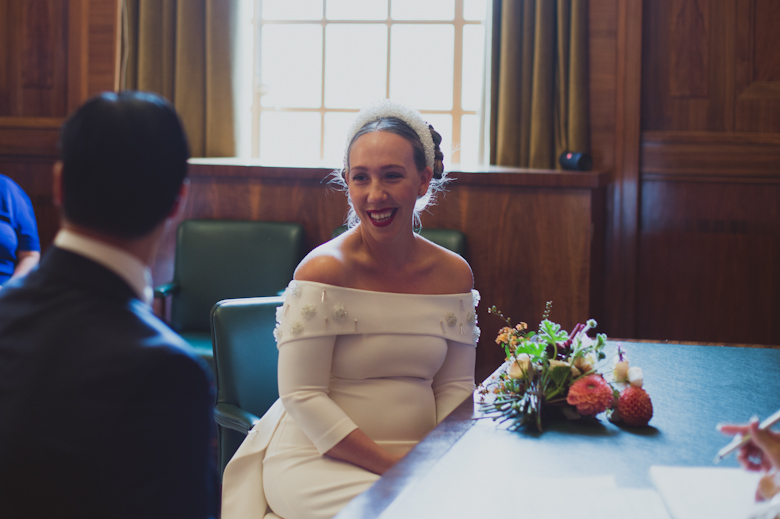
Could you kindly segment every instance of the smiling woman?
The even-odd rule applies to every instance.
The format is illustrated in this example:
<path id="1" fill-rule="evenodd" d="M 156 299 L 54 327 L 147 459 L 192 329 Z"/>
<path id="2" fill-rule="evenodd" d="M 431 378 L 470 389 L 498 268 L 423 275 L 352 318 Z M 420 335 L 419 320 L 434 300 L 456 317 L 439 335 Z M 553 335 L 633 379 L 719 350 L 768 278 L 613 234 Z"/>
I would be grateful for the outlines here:
<path id="1" fill-rule="evenodd" d="M 474 390 L 475 345 L 478 335 L 471 268 L 460 256 L 434 244 L 413 232 L 419 211 L 430 203 L 433 191 L 445 181 L 439 136 L 417 111 L 385 99 L 361 111 L 348 134 L 344 168 L 337 176 L 348 192 L 353 226 L 346 232 L 313 250 L 299 265 L 278 314 L 279 400 L 255 427 L 224 471 L 222 519 L 262 517 L 268 507 L 277 517 L 330 518 L 352 499 L 371 485 L 467 397 Z"/>

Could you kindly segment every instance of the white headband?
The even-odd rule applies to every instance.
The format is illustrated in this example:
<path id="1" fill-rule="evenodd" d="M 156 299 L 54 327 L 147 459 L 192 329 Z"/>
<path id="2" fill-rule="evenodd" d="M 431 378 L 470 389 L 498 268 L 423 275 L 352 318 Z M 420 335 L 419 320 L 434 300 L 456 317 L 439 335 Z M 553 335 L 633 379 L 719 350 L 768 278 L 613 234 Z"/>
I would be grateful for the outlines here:
<path id="1" fill-rule="evenodd" d="M 344 157 L 344 166 L 347 167 L 349 146 L 354 136 L 362 127 L 371 122 L 384 118 L 393 117 L 402 120 L 410 126 L 418 135 L 424 148 L 427 166 L 433 169 L 434 163 L 434 144 L 428 124 L 423 120 L 419 111 L 388 99 L 383 99 L 367 106 L 360 110 L 348 131 Z"/>

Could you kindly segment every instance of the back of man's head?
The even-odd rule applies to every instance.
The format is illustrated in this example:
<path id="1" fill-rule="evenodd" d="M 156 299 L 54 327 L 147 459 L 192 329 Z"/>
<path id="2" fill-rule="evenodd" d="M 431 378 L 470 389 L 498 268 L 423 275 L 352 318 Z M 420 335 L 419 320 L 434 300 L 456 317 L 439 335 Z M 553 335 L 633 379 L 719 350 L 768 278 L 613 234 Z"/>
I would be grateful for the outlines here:
<path id="1" fill-rule="evenodd" d="M 62 176 L 62 208 L 65 218 L 76 225 L 124 238 L 136 238 L 146 235 L 166 219 L 173 208 L 186 175 L 189 150 L 183 127 L 173 107 L 161 97 L 151 93 L 126 91 L 117 93 L 104 93 L 87 101 L 63 125 L 60 137 L 60 150 L 63 163 Z"/>

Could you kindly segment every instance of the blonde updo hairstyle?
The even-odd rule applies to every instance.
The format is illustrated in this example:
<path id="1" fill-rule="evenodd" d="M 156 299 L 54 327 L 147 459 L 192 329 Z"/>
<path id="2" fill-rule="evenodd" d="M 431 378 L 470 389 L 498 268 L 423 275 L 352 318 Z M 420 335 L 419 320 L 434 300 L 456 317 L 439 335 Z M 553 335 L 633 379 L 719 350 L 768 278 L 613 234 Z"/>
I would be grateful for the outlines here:
<path id="1" fill-rule="evenodd" d="M 348 194 L 349 189 L 345 179 L 349 169 L 349 157 L 353 144 L 363 135 L 378 131 L 388 132 L 404 138 L 412 147 L 414 164 L 420 174 L 428 165 L 432 168 L 433 175 L 427 191 L 424 195 L 418 198 L 415 204 L 413 228 L 421 228 L 420 216 L 421 212 L 436 203 L 436 195 L 443 190 L 448 181 L 443 164 L 443 154 L 440 149 L 441 135 L 425 122 L 417 111 L 388 100 L 384 100 L 361 110 L 350 132 L 350 136 L 345 150 L 344 167 L 333 172 L 332 181 Z M 346 221 L 347 228 L 354 228 L 360 221 L 348 196 L 349 209 Z"/>

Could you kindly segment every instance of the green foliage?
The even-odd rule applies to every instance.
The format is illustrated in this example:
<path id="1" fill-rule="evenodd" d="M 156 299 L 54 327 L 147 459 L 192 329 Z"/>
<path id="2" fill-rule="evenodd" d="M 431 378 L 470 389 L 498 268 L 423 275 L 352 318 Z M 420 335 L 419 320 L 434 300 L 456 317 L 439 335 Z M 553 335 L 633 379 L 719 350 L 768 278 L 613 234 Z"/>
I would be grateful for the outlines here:
<path id="1" fill-rule="evenodd" d="M 540 338 L 548 344 L 553 345 L 559 342 L 565 341 L 569 338 L 568 334 L 565 330 L 561 330 L 561 326 L 546 319 L 540 323 L 538 338 Z"/>
<path id="2" fill-rule="evenodd" d="M 548 302 L 537 332 L 528 331 L 525 322 L 512 328 L 511 321 L 494 306 L 489 309 L 489 313 L 496 315 L 510 326 L 500 331 L 498 342 L 503 349 L 509 362 L 516 362 L 521 368 L 528 365 L 529 360 L 518 361 L 518 356 L 526 354 L 530 360 L 530 367 L 525 370 L 514 369 L 514 378 L 510 378 L 506 372 L 500 374 L 498 381 L 491 384 L 493 397 L 491 401 L 480 404 L 482 411 L 496 420 L 511 421 L 511 429 L 533 424 L 541 431 L 541 412 L 544 405 L 566 405 L 566 397 L 572 383 L 582 376 L 596 372 L 595 361 L 606 359 L 604 349 L 607 338 L 605 334 L 597 334 L 594 340 L 587 337 L 587 331 L 596 326 L 595 320 L 589 318 L 585 328 L 570 340 L 570 335 L 558 325 L 548 319 L 553 303 Z M 559 352 L 565 353 L 565 365 L 552 366 L 549 360 L 556 359 Z M 579 366 L 587 366 L 575 378 L 572 367 L 575 363 Z M 552 354 L 548 359 L 548 350 L 552 346 Z M 491 392 L 483 388 L 483 396 Z"/>

